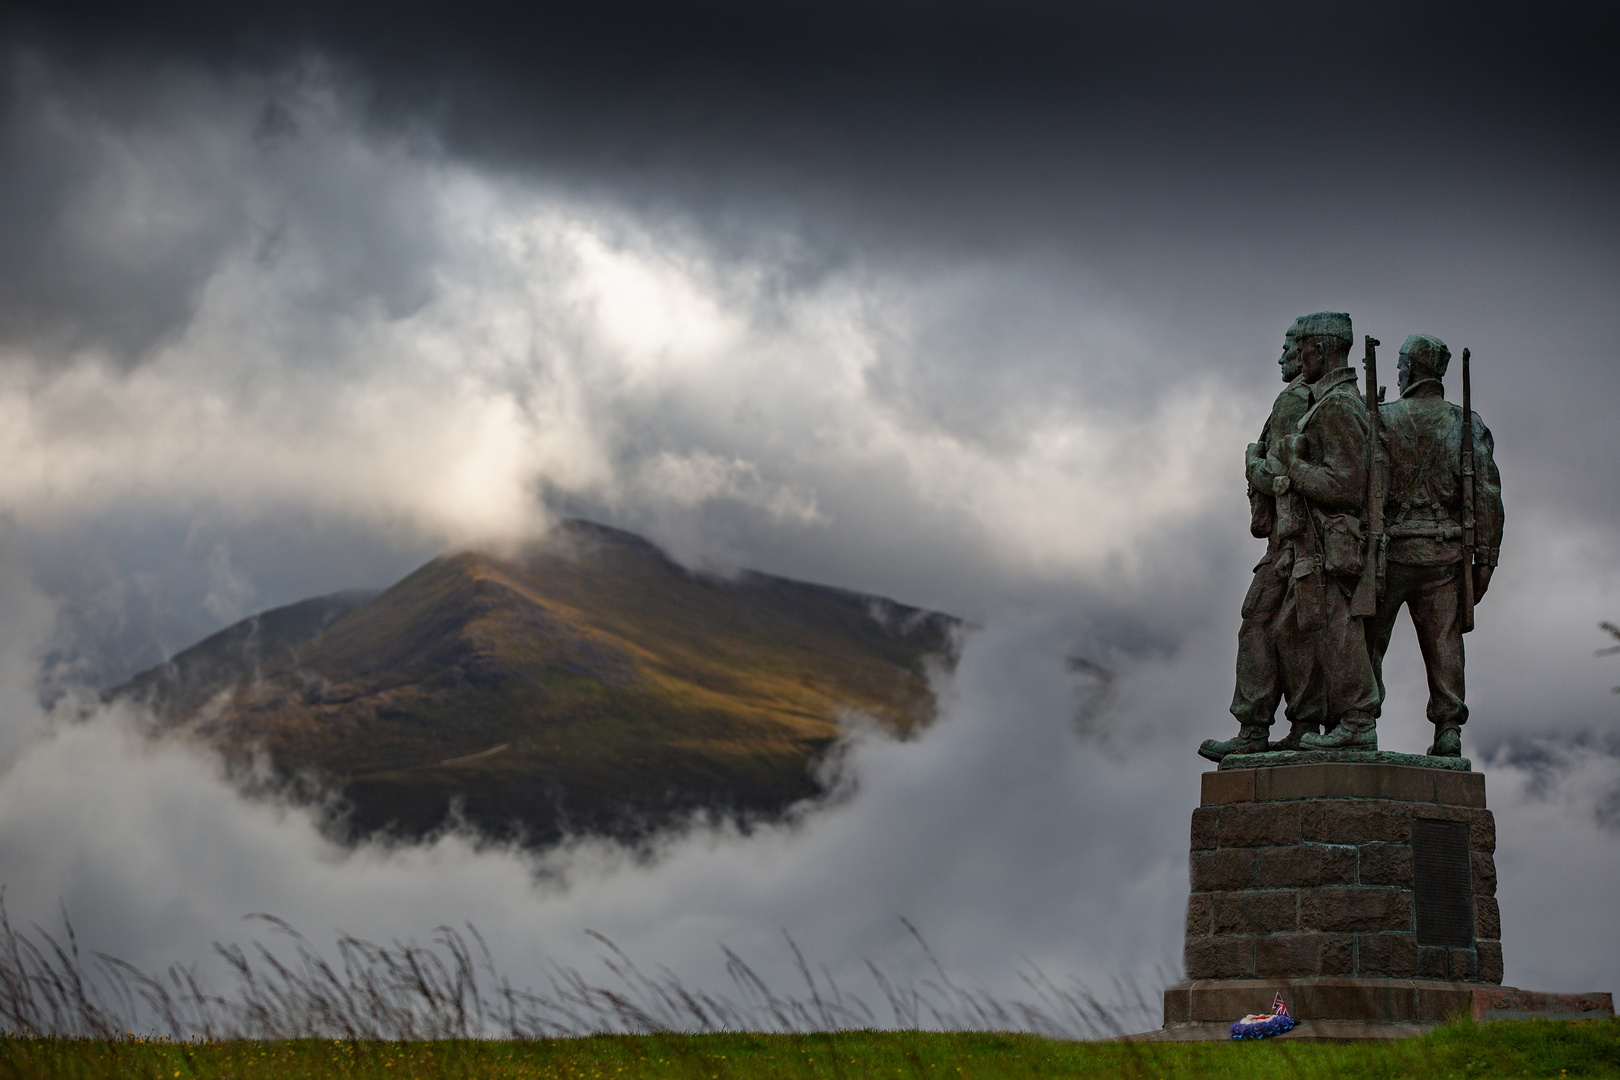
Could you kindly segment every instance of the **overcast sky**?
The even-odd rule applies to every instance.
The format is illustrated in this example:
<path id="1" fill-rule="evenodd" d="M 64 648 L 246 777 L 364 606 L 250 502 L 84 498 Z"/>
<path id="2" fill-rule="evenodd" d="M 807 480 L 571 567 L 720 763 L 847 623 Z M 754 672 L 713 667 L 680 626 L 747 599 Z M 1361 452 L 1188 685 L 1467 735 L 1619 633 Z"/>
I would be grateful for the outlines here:
<path id="1" fill-rule="evenodd" d="M 1422 330 L 1475 353 L 1475 405 L 1495 433 L 1508 518 L 1501 568 L 1471 636 L 1469 754 L 1493 766 L 1509 981 L 1542 989 L 1615 989 L 1620 952 L 1599 929 L 1620 878 L 1619 662 L 1595 658 L 1599 620 L 1620 618 L 1620 365 L 1614 342 L 1620 243 L 1610 28 L 1582 6 L 1372 5 L 876 4 L 620 4 L 567 6 L 310 4 L 9 7 L 0 75 L 0 574 L 5 592 L 0 868 L 10 906 L 45 920 L 63 900 L 110 951 L 184 960 L 253 909 L 386 936 L 477 913 L 538 955 L 599 916 L 651 957 L 696 955 L 692 942 L 762 940 L 797 925 L 833 965 L 901 948 L 908 914 L 972 977 L 1010 986 L 1021 956 L 1092 979 L 1177 961 L 1198 739 L 1225 735 L 1238 607 L 1261 543 L 1248 538 L 1240 455 L 1269 411 L 1282 332 L 1297 313 L 1338 308 L 1380 340 L 1387 384 L 1401 339 Z M 111 717 L 73 733 L 51 728 L 38 697 L 115 681 L 256 610 L 349 586 L 384 586 L 442 550 L 530 536 L 570 513 L 643 532 L 695 567 L 755 567 L 948 610 L 983 624 L 939 731 L 905 747 L 861 743 L 856 798 L 763 838 L 685 838 L 654 865 L 606 869 L 582 855 L 568 895 L 534 893 L 520 858 L 461 851 L 505 884 L 474 891 L 434 870 L 432 853 L 367 854 L 393 905 L 375 903 L 302 818 L 240 803 L 203 760 L 137 751 Z M 1392 646 L 1383 746 L 1424 747 L 1422 668 L 1406 627 Z M 1063 657 L 1080 653 L 1119 673 L 1109 700 L 1078 739 Z M 124 845 L 100 832 L 114 815 L 131 830 Z"/>

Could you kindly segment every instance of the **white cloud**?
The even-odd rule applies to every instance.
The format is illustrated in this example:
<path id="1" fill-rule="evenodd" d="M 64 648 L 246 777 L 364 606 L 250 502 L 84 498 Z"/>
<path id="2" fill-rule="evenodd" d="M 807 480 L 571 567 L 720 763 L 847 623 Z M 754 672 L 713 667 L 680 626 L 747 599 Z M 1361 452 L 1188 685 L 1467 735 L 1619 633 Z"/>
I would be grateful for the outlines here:
<path id="1" fill-rule="evenodd" d="M 860 264 L 798 282 L 772 251 L 724 258 L 689 228 L 476 173 L 360 132 L 329 89 L 306 93 L 294 142 L 252 151 L 239 111 L 193 117 L 188 140 L 234 160 L 235 218 L 248 218 L 198 289 L 189 319 L 132 368 L 93 350 L 59 356 L 48 344 L 16 345 L 0 373 L 3 448 L 13 465 L 0 480 L 0 503 L 38 520 L 71 520 L 131 496 L 185 512 L 199 502 L 221 503 L 245 518 L 267 502 L 406 525 L 450 544 L 530 533 L 544 526 L 543 489 L 620 505 L 690 507 L 725 497 L 775 523 L 820 524 L 841 516 L 854 477 L 877 472 L 898 485 L 887 505 L 860 507 L 889 527 L 916 511 L 941 513 L 1023 574 L 1136 573 L 1144 541 L 1204 511 L 1229 468 L 1203 448 L 1238 439 L 1236 405 L 1207 381 L 1186 381 L 1127 416 L 1100 402 L 1076 412 L 1041 400 L 1046 374 L 1005 350 L 970 358 L 1005 373 L 997 409 L 1017 415 L 1016 434 L 987 441 L 973 428 L 941 424 L 895 400 L 893 374 L 926 386 L 931 364 L 917 353 L 932 321 L 967 304 L 955 271 L 911 277 Z M 149 217 L 140 194 L 160 183 L 172 134 L 123 133 L 129 150 L 101 163 L 130 198 L 99 206 L 97 220 Z M 1076 365 L 1131 363 L 1132 357 L 1079 356 Z"/>
<path id="2" fill-rule="evenodd" d="M 38 700 L 39 669 L 56 621 L 57 606 L 32 583 L 10 543 L 4 521 L 0 519 L 0 608 L 6 615 L 0 622 L 0 769 L 8 768 L 42 730 L 43 720 Z"/>
<path id="3" fill-rule="evenodd" d="M 869 732 L 853 739 L 843 763 L 854 795 L 748 834 L 698 827 L 663 842 L 649 861 L 602 842 L 582 842 L 540 857 L 478 847 L 455 835 L 416 847 L 341 849 L 322 838 L 308 812 L 243 799 L 208 757 L 175 742 L 147 743 L 118 715 L 54 726 L 0 780 L 0 861 L 13 920 L 50 920 L 60 901 L 84 944 L 146 967 L 206 961 L 210 940 L 241 941 L 255 930 L 241 916 L 267 910 L 321 941 L 338 929 L 378 940 L 426 936 L 443 922 L 477 924 L 514 982 L 541 985 L 547 957 L 599 973 L 599 948 L 583 930 L 607 933 L 641 965 L 666 964 L 694 987 L 724 989 L 723 944 L 737 950 L 779 990 L 791 991 L 798 980 L 780 934 L 785 930 L 846 989 L 881 1007 L 882 995 L 860 964 L 869 957 L 898 979 L 926 975 L 927 963 L 899 919 L 907 916 L 925 933 L 953 975 L 1007 999 L 1028 995 L 1019 977 L 1038 968 L 1059 981 L 1078 976 L 1110 995 L 1115 977 L 1137 978 L 1149 993 L 1178 952 L 1185 823 L 1194 784 L 1172 799 L 1144 779 L 1160 769 L 1152 760 L 1102 758 L 1074 738 L 1074 716 L 1094 690 L 1066 673 L 1049 624 L 1023 624 L 989 632 L 970 642 L 940 723 L 913 742 L 897 743 Z"/>

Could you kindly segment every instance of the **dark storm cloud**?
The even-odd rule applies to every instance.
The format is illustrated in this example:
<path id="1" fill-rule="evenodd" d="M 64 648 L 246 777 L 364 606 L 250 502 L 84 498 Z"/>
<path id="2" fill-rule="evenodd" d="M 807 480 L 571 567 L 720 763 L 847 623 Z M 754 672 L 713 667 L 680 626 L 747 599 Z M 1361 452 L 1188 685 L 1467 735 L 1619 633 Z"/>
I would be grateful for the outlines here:
<path id="1" fill-rule="evenodd" d="M 1231 279 L 1323 275 L 1322 303 L 1372 302 L 1381 284 L 1398 293 L 1407 274 L 1465 276 L 1473 255 L 1458 241 L 1487 227 L 1506 245 L 1574 238 L 1610 270 L 1620 237 L 1607 186 L 1620 134 L 1605 49 L 1609 17 L 1594 5 L 1460 5 L 784 4 L 596 4 L 18 5 L 7 21 L 14 48 L 51 56 L 58 79 L 134 123 L 154 71 L 259 72 L 268 84 L 256 122 L 261 140 L 296 139 L 298 127 L 274 90 L 319 56 L 353 82 L 373 125 L 422 136 L 436 152 L 698 219 L 712 243 L 757 249 L 784 227 L 815 237 L 793 268 L 809 276 L 876 251 L 886 258 L 1055 252 L 1124 290 L 1147 290 L 1186 333 L 1224 331 L 1209 319 L 1248 301 Z M 235 207 L 199 205 L 187 224 L 123 255 L 64 237 L 70 197 L 101 164 L 44 137 L 13 79 L 6 146 L 11 238 L 0 331 L 94 333 L 137 353 L 187 318 L 197 289 L 243 224 Z M 382 279 L 418 262 L 381 241 L 405 224 L 395 217 L 357 247 L 356 286 L 408 307 L 425 286 Z M 1558 305 L 1558 268 L 1539 268 L 1524 293 Z"/>
<path id="2" fill-rule="evenodd" d="M 1388 119 L 1393 111 L 1494 117 L 1497 124 L 1558 116 L 1570 127 L 1615 122 L 1604 114 L 1607 15 L 1594 5 L 1389 4 L 1245 5 L 1066 3 L 653 3 L 642 0 L 611 0 L 593 5 L 476 3 L 215 5 L 200 3 L 11 5 L 13 32 L 50 43 L 85 61 L 112 57 L 196 60 L 212 64 L 278 64 L 300 49 L 324 49 L 362 66 L 398 100 L 432 101 L 444 92 L 484 93 L 475 103 L 543 101 L 564 90 L 575 106 L 634 101 L 648 122 L 704 104 L 710 115 L 692 117 L 698 126 L 780 111 L 874 122 L 956 112 L 964 103 L 1003 104 L 1040 114 L 1071 113 L 1077 104 L 1175 106 L 1189 128 L 1211 118 L 1231 129 L 1268 117 L 1291 123 L 1325 106 L 1343 108 L 1348 118 Z"/>
<path id="3" fill-rule="evenodd" d="M 813 237 L 791 269 L 812 276 L 856 258 L 1003 257 L 1041 250 L 1082 263 L 1106 285 L 1150 294 L 1184 333 L 1218 332 L 1254 277 L 1319 275 L 1342 305 L 1472 257 L 1457 241 L 1487 223 L 1510 245 L 1570 234 L 1611 267 L 1620 234 L 1606 184 L 1620 134 L 1604 52 L 1608 16 L 1590 4 L 1519 9 L 1478 5 L 915 4 L 617 4 L 555 4 L 18 5 L 7 22 L 14 47 L 51 56 L 58 79 L 133 123 L 154 71 L 259 72 L 268 84 L 256 122 L 260 140 L 297 139 L 297 125 L 276 94 L 312 56 L 326 59 L 354 84 L 373 125 L 422 136 L 436 152 L 699 220 L 711 243 L 755 250 L 785 228 Z M 246 227 L 239 208 L 201 203 L 186 224 L 131 251 L 105 250 L 67 231 L 71 196 L 103 164 L 44 136 L 13 81 L 6 151 L 11 230 L 0 332 L 99 336 L 124 353 L 140 352 L 182 323 L 224 248 Z M 353 289 L 408 308 L 430 286 L 386 279 L 421 263 L 391 239 L 409 223 L 396 214 L 357 242 Z M 364 201 L 334 219 L 366 219 Z M 1538 302 L 1558 283 L 1530 282 Z"/>
<path id="4" fill-rule="evenodd" d="M 1459 5 L 931 4 L 662 4 L 623 1 L 600 4 L 498 4 L 72 5 L 14 9 L 12 36 L 54 52 L 71 66 L 102 69 L 180 62 L 221 70 L 274 70 L 309 52 L 330 56 L 366 82 L 375 120 L 430 126 L 453 152 L 519 167 L 539 165 L 663 199 L 675 192 L 697 204 L 748 196 L 788 203 L 816 193 L 878 204 L 886 225 L 984 245 L 1007 242 L 1007 229 L 1050 231 L 1055 220 L 1081 232 L 1136 232 L 1167 209 L 1171 231 L 1210 215 L 1245 225 L 1222 209 L 1317 184 L 1338 192 L 1373 179 L 1440 193 L 1470 187 L 1469 171 L 1524 177 L 1587 174 L 1612 162 L 1618 129 L 1604 47 L 1609 18 L 1592 4 L 1517 8 Z M 1087 207 L 1087 195 L 1110 197 L 1109 208 Z"/>

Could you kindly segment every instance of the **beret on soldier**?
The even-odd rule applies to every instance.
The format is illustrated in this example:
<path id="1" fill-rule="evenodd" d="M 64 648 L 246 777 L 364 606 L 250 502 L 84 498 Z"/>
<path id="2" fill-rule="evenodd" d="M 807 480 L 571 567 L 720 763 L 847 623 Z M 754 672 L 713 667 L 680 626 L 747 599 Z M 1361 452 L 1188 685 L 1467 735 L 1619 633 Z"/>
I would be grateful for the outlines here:
<path id="1" fill-rule="evenodd" d="M 1451 355 L 1448 347 L 1439 339 L 1431 335 L 1419 333 L 1408 336 L 1400 351 L 1402 355 L 1432 371 L 1438 377 L 1443 377 L 1447 369 Z"/>
<path id="2" fill-rule="evenodd" d="M 1289 331 L 1297 337 L 1329 337 L 1338 339 L 1352 345 L 1354 340 L 1350 315 L 1342 312 L 1319 312 L 1298 317 Z"/>

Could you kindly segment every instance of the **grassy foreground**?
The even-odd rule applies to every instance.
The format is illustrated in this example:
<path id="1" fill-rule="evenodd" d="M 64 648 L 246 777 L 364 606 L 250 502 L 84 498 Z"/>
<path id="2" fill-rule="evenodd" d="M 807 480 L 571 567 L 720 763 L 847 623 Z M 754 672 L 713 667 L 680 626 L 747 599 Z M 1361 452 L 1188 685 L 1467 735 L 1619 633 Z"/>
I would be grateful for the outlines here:
<path id="1" fill-rule="evenodd" d="M 1458 1023 L 1426 1037 L 1393 1043 L 1322 1045 L 1275 1043 L 1137 1044 L 1062 1041 L 1028 1035 L 899 1031 L 786 1035 L 606 1036 L 514 1042 L 367 1043 L 330 1041 L 175 1043 L 134 1039 L 113 1042 L 0 1038 L 0 1077 L 103 1077 L 243 1079 L 323 1077 L 408 1078 L 553 1078 L 573 1080 L 633 1080 L 644 1077 L 732 1080 L 809 1077 L 1007 1077 L 1094 1076 L 1155 1078 L 1303 1078 L 1620 1077 L 1620 1021 Z"/>

